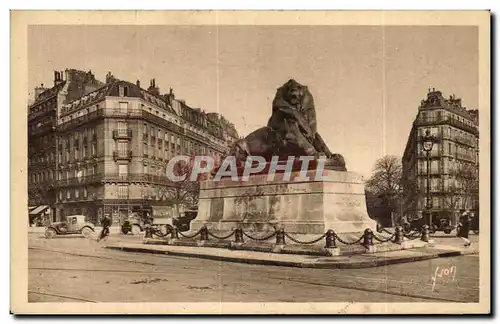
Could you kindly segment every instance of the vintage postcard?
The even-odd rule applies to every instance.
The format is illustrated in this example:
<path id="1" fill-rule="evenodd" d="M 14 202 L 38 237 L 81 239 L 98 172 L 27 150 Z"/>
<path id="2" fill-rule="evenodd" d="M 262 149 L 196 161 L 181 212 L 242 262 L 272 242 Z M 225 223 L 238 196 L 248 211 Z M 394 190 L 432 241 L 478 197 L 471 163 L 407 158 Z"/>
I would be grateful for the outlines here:
<path id="1" fill-rule="evenodd" d="M 18 314 L 484 314 L 490 313 L 490 11 L 11 11 L 11 96 L 12 178 L 11 312 Z"/>

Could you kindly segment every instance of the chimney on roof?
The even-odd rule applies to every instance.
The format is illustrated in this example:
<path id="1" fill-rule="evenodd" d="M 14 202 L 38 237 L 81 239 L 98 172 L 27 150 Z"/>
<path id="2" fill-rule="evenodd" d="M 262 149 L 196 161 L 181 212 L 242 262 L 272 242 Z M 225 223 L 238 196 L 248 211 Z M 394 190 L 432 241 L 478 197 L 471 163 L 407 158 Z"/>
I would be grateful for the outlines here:
<path id="1" fill-rule="evenodd" d="M 43 82 L 40 86 L 35 87 L 34 92 L 34 98 L 32 99 L 36 100 L 39 96 L 40 94 L 46 90 L 47 90 L 44 86 Z"/>
<path id="2" fill-rule="evenodd" d="M 155 79 L 151 79 L 150 81 L 150 85 L 148 89 L 146 90 L 152 94 L 159 96 L 160 96 L 160 89 L 156 86 Z"/>
<path id="3" fill-rule="evenodd" d="M 54 71 L 54 86 L 56 86 L 62 82 L 63 82 L 62 73 L 58 71 Z"/>
<path id="4" fill-rule="evenodd" d="M 136 80 L 136 83 L 137 87 L 140 87 L 140 80 Z"/>
<path id="5" fill-rule="evenodd" d="M 110 71 L 108 71 L 108 73 L 106 75 L 105 80 L 106 84 L 114 82 L 116 80 L 114 76 L 112 75 Z"/>

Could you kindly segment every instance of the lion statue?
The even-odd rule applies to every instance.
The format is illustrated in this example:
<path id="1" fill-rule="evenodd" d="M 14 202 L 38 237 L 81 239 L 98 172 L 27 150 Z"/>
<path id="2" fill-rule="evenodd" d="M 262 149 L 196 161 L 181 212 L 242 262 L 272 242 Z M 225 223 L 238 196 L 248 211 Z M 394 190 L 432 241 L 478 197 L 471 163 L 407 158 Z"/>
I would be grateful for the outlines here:
<path id="1" fill-rule="evenodd" d="M 315 107 L 313 97 L 307 87 L 292 79 L 278 89 L 272 104 L 272 114 L 268 121 L 267 126 L 257 129 L 244 138 L 236 142 L 230 149 L 229 156 L 235 156 L 240 165 L 246 161 L 246 156 L 262 156 L 269 162 L 273 156 L 278 156 L 285 161 L 290 156 L 326 156 L 328 165 L 337 170 L 346 171 L 344 159 L 340 154 L 332 154 L 320 135 L 317 131 Z"/>

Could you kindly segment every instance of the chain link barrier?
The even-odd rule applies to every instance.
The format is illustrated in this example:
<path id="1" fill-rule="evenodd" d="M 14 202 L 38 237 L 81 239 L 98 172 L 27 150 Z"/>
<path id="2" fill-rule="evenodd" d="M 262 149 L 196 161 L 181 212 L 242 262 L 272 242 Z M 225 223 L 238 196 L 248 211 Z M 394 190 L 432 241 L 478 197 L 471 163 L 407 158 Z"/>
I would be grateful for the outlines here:
<path id="1" fill-rule="evenodd" d="M 382 228 L 382 232 L 383 231 L 388 234 L 390 235 L 394 235 L 396 233 L 392 233 L 388 230 L 384 228 Z"/>
<path id="2" fill-rule="evenodd" d="M 153 228 L 149 229 L 151 230 L 151 234 L 156 236 L 162 238 L 170 234 L 170 232 L 167 228 L 166 234 L 162 233 L 161 229 Z"/>
<path id="3" fill-rule="evenodd" d="M 194 238 L 200 234 L 203 228 L 202 227 L 199 231 L 192 235 L 186 235 L 179 231 L 178 232 L 182 237 L 187 238 L 189 239 Z"/>
<path id="4" fill-rule="evenodd" d="M 409 240 L 414 240 L 421 237 L 421 233 L 418 231 L 414 231 L 413 233 L 411 232 L 407 234 L 406 234 L 403 236 Z"/>
<path id="5" fill-rule="evenodd" d="M 244 232 L 243 231 L 243 235 L 250 239 L 257 241 L 265 241 L 270 239 L 277 235 L 277 230 L 270 235 L 266 237 L 260 238 L 253 237 L 248 234 Z"/>
<path id="6" fill-rule="evenodd" d="M 208 235 L 212 237 L 220 240 L 224 240 L 227 239 L 235 234 L 236 230 L 233 230 L 231 233 L 225 236 L 218 236 L 214 234 L 209 231 L 208 230 Z"/>
<path id="7" fill-rule="evenodd" d="M 392 236 L 386 239 L 382 239 L 377 236 L 374 234 L 373 233 L 373 238 L 376 240 L 381 243 L 385 243 L 390 241 L 394 239 L 396 235 L 394 234 L 392 234 Z"/>
<path id="8" fill-rule="evenodd" d="M 328 232 L 315 239 L 308 241 L 302 241 L 285 232 L 284 236 L 293 242 L 299 244 L 307 245 L 314 244 L 324 239 L 328 236 Z M 276 236 L 279 231 L 277 230 L 269 235 L 264 237 L 255 237 L 245 232 L 240 229 L 241 234 L 254 241 L 266 241 Z M 336 240 L 341 243 L 348 246 L 361 243 L 365 239 L 365 234 L 361 235 L 358 239 L 352 242 L 345 241 L 335 233 L 333 233 L 334 240 Z M 385 229 L 381 229 L 392 236 L 387 238 L 379 237 L 373 233 L 372 236 L 375 240 L 381 243 L 385 243 L 394 240 L 396 236 L 396 233 L 392 233 Z M 207 235 L 219 240 L 225 240 L 236 234 L 237 230 L 234 230 L 226 236 L 219 236 L 211 232 L 207 228 Z M 421 237 L 421 232 L 416 230 L 406 234 L 401 235 L 409 240 L 414 240 Z M 186 235 L 179 231 L 178 232 L 179 235 L 185 238 L 192 239 L 200 235 L 204 228 L 202 228 L 192 235 Z M 158 229 L 154 229 L 152 232 L 155 236 L 164 237 L 171 233 L 169 230 L 165 235 Z"/>
<path id="9" fill-rule="evenodd" d="M 341 243 L 347 245 L 352 245 L 360 243 L 364 238 L 364 234 L 357 240 L 353 242 L 349 242 L 342 240 L 336 233 L 335 235 L 337 240 Z"/>
<path id="10" fill-rule="evenodd" d="M 318 242 L 326 237 L 327 233 L 324 234 L 318 238 L 310 241 L 301 241 L 297 239 L 293 238 L 293 237 L 286 233 L 285 232 L 285 236 L 292 241 L 299 244 L 305 244 L 303 245 L 313 244 Z"/>

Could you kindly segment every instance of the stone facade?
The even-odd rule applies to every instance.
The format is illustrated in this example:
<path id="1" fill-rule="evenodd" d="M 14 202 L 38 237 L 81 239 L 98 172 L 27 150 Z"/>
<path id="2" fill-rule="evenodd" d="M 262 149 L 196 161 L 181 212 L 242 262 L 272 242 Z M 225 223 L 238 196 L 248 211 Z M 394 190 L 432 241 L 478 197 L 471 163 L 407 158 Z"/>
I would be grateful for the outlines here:
<path id="1" fill-rule="evenodd" d="M 405 214 L 412 218 L 416 217 L 420 213 L 427 211 L 425 204 L 427 183 L 427 157 L 422 147 L 422 137 L 428 129 L 435 140 L 433 147 L 430 153 L 430 195 L 432 202 L 431 212 L 435 221 L 443 217 L 448 217 L 455 224 L 459 209 L 469 209 L 477 213 L 479 208 L 478 201 L 478 191 L 473 188 L 474 180 L 478 185 L 479 153 L 479 142 L 478 111 L 468 109 L 462 106 L 461 99 L 451 96 L 447 99 L 438 91 L 430 88 L 426 98 L 421 102 L 409 136 L 402 161 L 406 210 Z M 472 175 L 476 175 L 470 179 L 463 178 Z"/>
<path id="2" fill-rule="evenodd" d="M 329 228 L 339 233 L 355 233 L 362 232 L 367 228 L 376 229 L 376 223 L 368 217 L 363 182 L 359 175 L 349 172 L 325 170 L 322 179 L 315 180 L 316 171 L 312 170 L 306 174 L 310 181 L 298 180 L 299 171 L 293 172 L 290 181 L 285 181 L 282 174 L 277 174 L 274 180 L 269 181 L 267 174 L 250 176 L 249 180 L 244 182 L 227 179 L 220 181 L 209 180 L 202 183 L 199 203 L 198 216 L 192 223 L 191 228 L 194 232 L 206 224 L 211 230 L 222 231 L 229 231 L 241 225 L 245 231 L 260 232 L 272 232 L 276 228 L 284 228 L 287 233 L 308 234 L 324 234 Z"/>
<path id="3" fill-rule="evenodd" d="M 65 81 L 58 83 L 56 90 L 50 89 L 45 91 L 54 92 L 51 125 L 53 154 L 52 176 L 48 181 L 52 189 L 52 200 L 48 202 L 55 210 L 54 220 L 62 220 L 67 214 L 86 214 L 91 221 L 97 222 L 105 214 L 109 214 L 117 222 L 130 211 L 144 208 L 161 213 L 167 213 L 168 198 L 165 194 L 168 183 L 166 176 L 166 165 L 172 156 L 202 154 L 211 155 L 216 160 L 226 154 L 230 144 L 236 140 L 237 134 L 220 121 L 225 119 L 220 116 L 214 120 L 213 116 L 192 108 L 175 98 L 172 90 L 163 96 L 153 80 L 147 90 L 141 88 L 139 82 L 133 83 L 117 79 L 109 73 L 106 77 L 106 83 L 101 83 L 88 73 L 74 73 Z M 30 186 L 47 185 L 30 176 Z M 82 82 L 79 86 L 69 86 L 73 82 Z M 56 97 L 63 92 L 65 100 Z"/>

